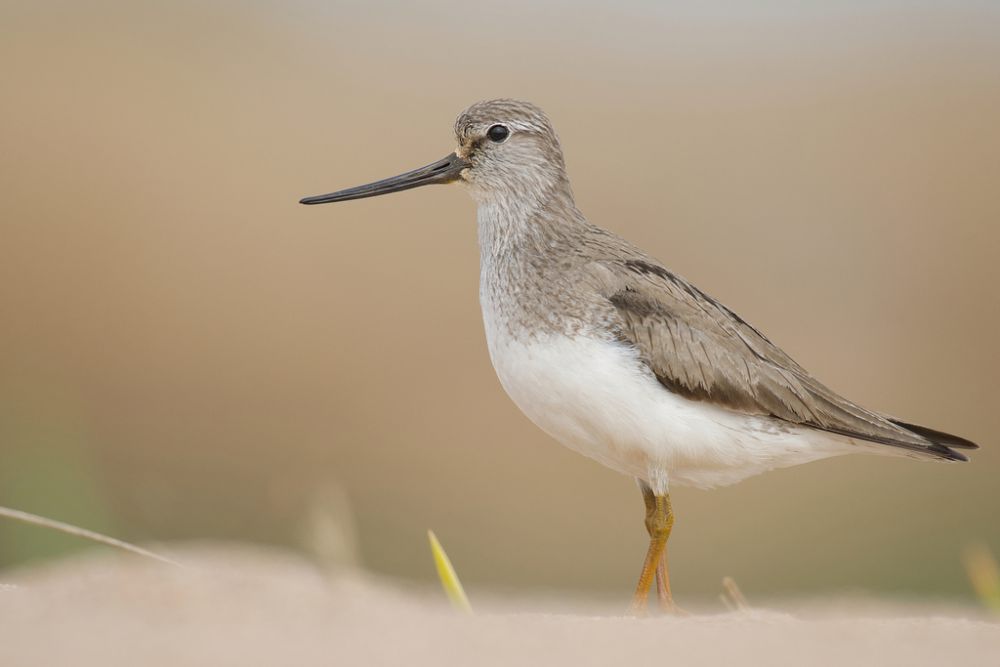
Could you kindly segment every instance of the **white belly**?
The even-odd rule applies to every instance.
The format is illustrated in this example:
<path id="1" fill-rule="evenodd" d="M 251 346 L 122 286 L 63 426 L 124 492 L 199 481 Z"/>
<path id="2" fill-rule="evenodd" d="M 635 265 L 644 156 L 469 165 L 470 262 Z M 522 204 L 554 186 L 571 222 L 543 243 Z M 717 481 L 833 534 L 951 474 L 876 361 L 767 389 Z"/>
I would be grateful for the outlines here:
<path id="1" fill-rule="evenodd" d="M 491 326 L 487 319 L 487 336 L 493 365 L 504 388 L 521 410 L 540 428 L 566 446 L 620 472 L 642 479 L 662 493 L 670 482 L 706 488 L 731 484 L 764 471 L 856 451 L 848 439 L 805 428 L 793 427 L 769 418 L 744 415 L 679 396 L 666 390 L 626 345 L 584 336 L 548 335 L 521 340 Z"/>

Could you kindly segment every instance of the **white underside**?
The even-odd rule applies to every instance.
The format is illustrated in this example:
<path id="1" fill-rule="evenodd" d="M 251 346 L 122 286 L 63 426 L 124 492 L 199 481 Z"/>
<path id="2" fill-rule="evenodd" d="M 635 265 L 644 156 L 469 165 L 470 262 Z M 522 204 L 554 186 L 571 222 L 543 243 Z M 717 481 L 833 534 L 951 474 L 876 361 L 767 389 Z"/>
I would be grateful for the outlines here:
<path id="1" fill-rule="evenodd" d="M 585 336 L 551 335 L 522 340 L 496 329 L 487 317 L 487 335 L 492 361 L 503 387 L 520 409 L 540 428 L 566 446 L 620 472 L 645 480 L 658 492 L 666 492 L 668 482 L 705 488 L 732 484 L 762 472 L 847 453 L 869 450 L 850 439 L 803 427 L 794 426 L 766 417 L 746 415 L 678 396 L 664 388 L 627 345 Z"/>

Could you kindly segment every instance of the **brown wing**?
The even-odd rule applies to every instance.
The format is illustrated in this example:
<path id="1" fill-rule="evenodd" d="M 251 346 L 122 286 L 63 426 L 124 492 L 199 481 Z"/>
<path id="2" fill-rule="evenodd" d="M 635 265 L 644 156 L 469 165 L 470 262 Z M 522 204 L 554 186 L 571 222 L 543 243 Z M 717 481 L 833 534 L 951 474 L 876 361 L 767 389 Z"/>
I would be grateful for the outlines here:
<path id="1" fill-rule="evenodd" d="M 975 448 L 973 443 L 951 435 L 900 422 L 858 406 L 823 386 L 763 335 L 723 305 L 649 259 L 639 256 L 610 263 L 601 262 L 609 283 L 606 296 L 616 308 L 621 339 L 636 347 L 642 358 L 664 387 L 687 398 L 710 402 L 729 409 L 766 416 L 854 438 L 899 447 L 941 459 L 968 460 L 950 447 Z"/>

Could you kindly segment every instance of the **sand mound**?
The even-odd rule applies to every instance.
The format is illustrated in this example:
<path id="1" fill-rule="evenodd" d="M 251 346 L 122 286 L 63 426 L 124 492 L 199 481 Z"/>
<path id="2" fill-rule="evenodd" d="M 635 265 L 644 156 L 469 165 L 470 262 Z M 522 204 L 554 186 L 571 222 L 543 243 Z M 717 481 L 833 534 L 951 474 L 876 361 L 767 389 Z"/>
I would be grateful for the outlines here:
<path id="1" fill-rule="evenodd" d="M 475 665 L 717 665 L 721 664 L 858 665 L 998 664 L 1000 657 L 1000 624 L 951 616 L 861 616 L 842 610 L 819 617 L 802 618 L 771 611 L 637 620 L 618 616 L 527 614 L 482 611 L 472 617 L 457 615 L 434 596 L 399 591 L 386 582 L 359 575 L 329 577 L 293 556 L 242 549 L 214 548 L 175 552 L 186 567 L 182 570 L 125 556 L 103 555 L 74 559 L 8 574 L 0 591 L 0 665 L 313 665 L 422 664 Z"/>

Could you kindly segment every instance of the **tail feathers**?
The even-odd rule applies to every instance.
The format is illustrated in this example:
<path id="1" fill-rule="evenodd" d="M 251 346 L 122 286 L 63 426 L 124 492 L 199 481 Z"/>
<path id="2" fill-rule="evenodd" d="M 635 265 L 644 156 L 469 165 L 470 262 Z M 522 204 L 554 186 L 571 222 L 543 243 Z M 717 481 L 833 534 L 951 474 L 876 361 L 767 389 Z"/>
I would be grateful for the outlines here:
<path id="1" fill-rule="evenodd" d="M 970 450 L 979 449 L 978 445 L 968 440 L 955 435 L 929 428 L 909 423 L 896 419 L 890 419 L 891 422 L 903 428 L 924 438 L 932 443 L 928 448 L 929 452 L 945 460 L 958 461 L 969 461 L 968 457 L 952 448 Z"/>

